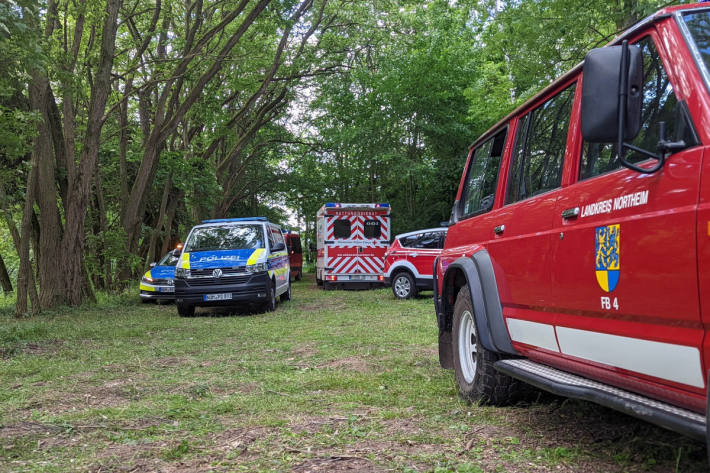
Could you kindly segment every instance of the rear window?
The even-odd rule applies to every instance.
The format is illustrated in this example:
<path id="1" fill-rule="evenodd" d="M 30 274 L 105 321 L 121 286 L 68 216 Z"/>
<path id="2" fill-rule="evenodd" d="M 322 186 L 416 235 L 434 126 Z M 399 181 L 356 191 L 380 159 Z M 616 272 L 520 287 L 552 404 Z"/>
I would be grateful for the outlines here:
<path id="1" fill-rule="evenodd" d="M 381 234 L 381 222 L 378 220 L 366 220 L 364 223 L 364 237 L 372 239 L 380 238 Z"/>
<path id="2" fill-rule="evenodd" d="M 298 254 L 302 253 L 302 251 L 301 242 L 299 237 L 290 237 L 292 238 L 287 238 L 287 244 L 289 252 L 293 251 L 294 252 Z"/>
<path id="3" fill-rule="evenodd" d="M 351 232 L 351 224 L 350 220 L 346 219 L 342 219 L 334 221 L 334 238 L 345 239 L 350 238 Z"/>
<path id="4" fill-rule="evenodd" d="M 194 229 L 184 247 L 184 252 L 237 249 L 249 249 L 264 248 L 264 237 L 262 225 L 230 225 L 228 226 L 214 226 L 202 227 Z"/>

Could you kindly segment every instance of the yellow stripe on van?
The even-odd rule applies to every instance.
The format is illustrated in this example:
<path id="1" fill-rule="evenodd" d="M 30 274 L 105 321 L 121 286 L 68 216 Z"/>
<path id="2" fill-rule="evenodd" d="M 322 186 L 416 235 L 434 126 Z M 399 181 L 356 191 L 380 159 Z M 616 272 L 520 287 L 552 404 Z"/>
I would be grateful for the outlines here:
<path id="1" fill-rule="evenodd" d="M 248 259 L 247 261 L 247 265 L 256 264 L 264 253 L 266 249 L 261 248 L 254 250 L 254 251 Z"/>
<path id="2" fill-rule="evenodd" d="M 186 269 L 190 269 L 190 254 L 185 252 L 183 252 L 181 256 L 180 267 Z"/>
<path id="3" fill-rule="evenodd" d="M 154 292 L 156 291 L 156 288 L 152 286 L 149 286 L 143 283 L 141 283 L 140 286 L 140 290 Z"/>

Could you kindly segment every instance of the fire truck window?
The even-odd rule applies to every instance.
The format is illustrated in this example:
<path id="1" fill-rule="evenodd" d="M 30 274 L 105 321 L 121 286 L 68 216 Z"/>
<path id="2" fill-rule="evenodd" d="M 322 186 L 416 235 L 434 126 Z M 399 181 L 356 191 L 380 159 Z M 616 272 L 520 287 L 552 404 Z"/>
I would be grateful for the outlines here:
<path id="1" fill-rule="evenodd" d="M 503 148 L 508 128 L 502 130 L 475 149 L 470 164 L 463 194 L 461 213 L 463 218 L 492 210 Z"/>
<path id="2" fill-rule="evenodd" d="M 342 219 L 334 221 L 334 237 L 341 239 L 349 239 L 351 234 L 351 224 L 350 220 L 346 219 Z"/>
<path id="3" fill-rule="evenodd" d="M 506 204 L 516 202 L 560 186 L 570 117 L 575 93 L 576 83 L 574 83 L 520 119 L 516 136 L 516 145 L 512 156 L 506 195 Z"/>
<path id="4" fill-rule="evenodd" d="M 641 130 L 631 144 L 644 149 L 655 150 L 658 142 L 659 121 L 666 121 L 666 136 L 671 137 L 675 136 L 675 128 L 674 111 L 677 101 L 672 88 L 652 39 L 644 36 L 637 44 L 642 50 L 644 70 L 644 82 L 641 121 Z M 580 180 L 586 179 L 618 169 L 621 165 L 619 161 L 615 144 L 602 144 L 584 143 L 579 175 Z M 632 151 L 627 151 L 626 159 L 634 163 L 647 159 L 645 155 Z M 687 143 L 693 142 L 691 138 Z"/>
<path id="5" fill-rule="evenodd" d="M 364 237 L 373 239 L 376 238 L 380 238 L 381 234 L 381 222 L 377 220 L 366 220 L 364 223 Z"/>

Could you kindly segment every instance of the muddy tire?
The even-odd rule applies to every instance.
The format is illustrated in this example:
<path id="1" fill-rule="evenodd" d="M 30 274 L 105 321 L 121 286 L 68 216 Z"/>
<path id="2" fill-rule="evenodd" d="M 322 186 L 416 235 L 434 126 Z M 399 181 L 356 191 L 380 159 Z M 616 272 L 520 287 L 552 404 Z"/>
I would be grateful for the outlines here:
<path id="1" fill-rule="evenodd" d="M 194 317 L 195 311 L 195 306 L 191 304 L 180 303 L 176 303 L 178 315 L 181 317 Z"/>
<path id="2" fill-rule="evenodd" d="M 525 389 L 521 386 L 521 382 L 499 372 L 493 367 L 494 363 L 501 359 L 500 355 L 485 349 L 478 341 L 473 308 L 468 285 L 464 285 L 459 291 L 454 308 L 452 334 L 452 345 L 454 357 L 454 367 L 455 375 L 461 396 L 469 402 L 478 402 L 486 404 L 501 405 L 510 404 L 520 400 L 520 396 Z"/>
<path id="3" fill-rule="evenodd" d="M 403 300 L 412 298 L 416 296 L 418 291 L 417 290 L 414 278 L 408 271 L 399 271 L 392 279 L 392 290 L 395 297 Z"/>

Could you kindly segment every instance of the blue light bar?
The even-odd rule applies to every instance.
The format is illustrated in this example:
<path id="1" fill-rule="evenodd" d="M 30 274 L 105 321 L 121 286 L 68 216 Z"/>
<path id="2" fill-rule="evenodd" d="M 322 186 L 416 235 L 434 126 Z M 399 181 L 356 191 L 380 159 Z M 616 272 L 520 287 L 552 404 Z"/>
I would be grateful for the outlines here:
<path id="1" fill-rule="evenodd" d="M 377 205 L 376 203 L 376 208 L 389 208 L 390 206 L 390 204 L 388 203 L 378 203 Z"/>
<path id="2" fill-rule="evenodd" d="M 203 220 L 202 222 L 203 224 L 210 223 L 225 223 L 232 222 L 255 221 L 268 221 L 267 217 L 246 217 L 242 218 L 233 218 L 215 219 Z"/>
<path id="3" fill-rule="evenodd" d="M 340 207 L 340 204 L 338 203 L 334 203 L 330 202 L 325 204 L 325 207 L 330 208 Z"/>

